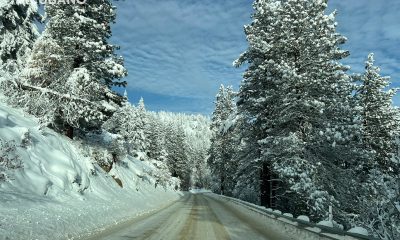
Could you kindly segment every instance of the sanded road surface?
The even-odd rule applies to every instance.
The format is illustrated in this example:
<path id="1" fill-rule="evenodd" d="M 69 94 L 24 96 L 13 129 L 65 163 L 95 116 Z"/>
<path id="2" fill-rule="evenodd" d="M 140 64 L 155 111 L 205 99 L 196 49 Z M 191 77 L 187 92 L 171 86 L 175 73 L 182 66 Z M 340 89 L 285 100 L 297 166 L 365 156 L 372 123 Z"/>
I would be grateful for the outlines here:
<path id="1" fill-rule="evenodd" d="M 211 240 L 216 239 L 220 240 L 231 239 L 257 240 L 258 239 L 287 239 L 279 233 L 275 232 L 262 224 L 260 218 L 245 213 L 239 210 L 235 207 L 220 200 L 204 194 L 187 194 L 178 201 L 155 212 L 135 218 L 128 222 L 108 229 L 89 238 L 91 240 L 97 239 L 112 240 L 134 239 L 169 240 L 191 240 L 195 239 L 202 240 Z"/>

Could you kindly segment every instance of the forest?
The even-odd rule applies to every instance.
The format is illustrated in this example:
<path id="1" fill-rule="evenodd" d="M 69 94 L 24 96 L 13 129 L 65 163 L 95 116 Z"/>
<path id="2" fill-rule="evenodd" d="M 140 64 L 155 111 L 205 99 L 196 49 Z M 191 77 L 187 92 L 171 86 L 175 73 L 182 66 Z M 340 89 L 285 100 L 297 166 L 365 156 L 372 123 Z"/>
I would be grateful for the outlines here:
<path id="1" fill-rule="evenodd" d="M 37 118 L 41 128 L 49 128 L 81 144 L 92 160 L 108 173 L 127 155 L 143 160 L 152 160 L 160 171 L 156 183 L 164 186 L 173 178 L 180 179 L 176 189 L 186 191 L 192 188 L 210 189 L 216 193 L 237 198 L 294 215 L 308 215 L 313 221 L 331 219 L 339 228 L 348 229 L 355 225 L 364 227 L 380 239 L 400 239 L 400 112 L 391 100 L 398 90 L 390 87 L 390 78 L 381 75 L 372 53 L 365 53 L 365 71 L 357 73 L 341 62 L 352 53 L 342 48 L 348 39 L 337 31 L 336 12 L 327 12 L 328 0 L 254 0 L 250 23 L 243 28 L 249 48 L 234 61 L 233 66 L 243 68 L 243 78 L 239 89 L 221 85 L 215 99 L 215 108 L 211 116 L 164 112 L 154 112 L 146 109 L 144 99 L 133 105 L 124 89 L 129 83 L 123 57 L 116 54 L 119 47 L 110 43 L 111 27 L 116 19 L 116 9 L 110 0 L 94 0 L 84 4 L 46 4 L 43 9 L 34 1 L 0 1 L 0 90 L 7 104 Z M 12 171 L 22 166 L 12 155 L 13 143 L 0 139 L 0 181 L 12 181 Z"/>

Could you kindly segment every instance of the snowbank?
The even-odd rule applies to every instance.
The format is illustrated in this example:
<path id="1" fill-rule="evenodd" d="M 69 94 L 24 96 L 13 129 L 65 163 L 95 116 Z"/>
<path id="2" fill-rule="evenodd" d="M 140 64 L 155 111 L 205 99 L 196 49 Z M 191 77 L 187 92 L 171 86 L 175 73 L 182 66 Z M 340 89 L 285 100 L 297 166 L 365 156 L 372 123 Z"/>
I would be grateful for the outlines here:
<path id="1" fill-rule="evenodd" d="M 288 239 L 308 239 L 306 240 L 316 239 L 320 240 L 325 239 L 351 240 L 362 239 L 376 239 L 371 236 L 369 236 L 367 230 L 357 227 L 346 232 L 338 228 L 337 224 L 333 221 L 322 221 L 317 224 L 311 223 L 308 216 L 302 215 L 296 219 L 286 213 L 282 214 L 277 211 L 260 206 L 237 199 L 212 193 L 207 193 L 208 197 L 216 198 L 226 202 L 236 209 L 241 210 L 243 214 L 258 216 L 262 218 L 261 222 L 274 231 L 279 232 L 284 232 Z"/>
<path id="2" fill-rule="evenodd" d="M 152 173 L 158 170 L 149 162 L 144 162 L 128 157 L 114 167 L 110 173 L 106 173 L 88 157 L 84 157 L 77 143 L 49 129 L 40 130 L 36 119 L 0 103 L 0 141 L 11 143 L 16 146 L 12 154 L 16 155 L 22 163 L 23 168 L 6 170 L 8 181 L 0 181 L 0 239 L 65 239 L 79 237 L 152 210 L 160 208 L 179 198 L 181 193 L 174 191 L 172 186 L 165 189 L 157 185 Z M 112 176 L 119 179 L 122 183 L 122 189 Z"/>

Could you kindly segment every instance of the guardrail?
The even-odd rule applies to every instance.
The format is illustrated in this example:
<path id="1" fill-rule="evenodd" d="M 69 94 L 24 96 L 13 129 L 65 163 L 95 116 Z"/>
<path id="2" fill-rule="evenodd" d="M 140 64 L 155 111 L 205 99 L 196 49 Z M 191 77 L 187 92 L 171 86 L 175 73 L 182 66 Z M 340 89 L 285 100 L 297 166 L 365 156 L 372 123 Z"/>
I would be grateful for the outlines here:
<path id="1" fill-rule="evenodd" d="M 265 216 L 269 217 L 282 222 L 286 224 L 289 224 L 294 226 L 305 231 L 307 231 L 325 238 L 332 239 L 350 239 L 373 240 L 380 240 L 372 236 L 367 236 L 360 234 L 348 232 L 340 229 L 321 225 L 303 220 L 281 214 L 267 209 L 261 206 L 256 205 L 242 200 L 212 193 L 204 193 L 213 197 L 218 197 L 220 198 L 241 206 Z"/>

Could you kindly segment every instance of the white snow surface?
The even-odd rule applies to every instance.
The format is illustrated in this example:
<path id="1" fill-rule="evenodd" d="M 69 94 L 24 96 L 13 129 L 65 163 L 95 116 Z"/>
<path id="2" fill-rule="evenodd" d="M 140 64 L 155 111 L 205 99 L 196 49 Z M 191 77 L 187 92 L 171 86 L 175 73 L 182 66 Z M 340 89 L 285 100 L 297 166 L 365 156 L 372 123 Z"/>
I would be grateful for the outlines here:
<path id="1" fill-rule="evenodd" d="M 285 213 L 282 215 L 288 217 L 293 218 L 293 214 L 289 213 Z"/>
<path id="2" fill-rule="evenodd" d="M 49 129 L 39 129 L 39 125 L 36 119 L 0 103 L 0 139 L 4 141 L 15 141 L 17 146 L 16 153 L 21 159 L 23 163 L 23 168 L 9 173 L 10 181 L 0 182 L 0 239 L 69 239 L 87 235 L 142 214 L 160 208 L 169 203 L 178 199 L 182 194 L 173 190 L 174 184 L 165 189 L 159 186 L 155 189 L 155 179 L 152 177 L 157 170 L 150 162 L 142 161 L 129 157 L 122 160 L 123 164 L 115 164 L 111 172 L 107 173 L 82 154 L 78 143 L 71 140 Z M 28 131 L 31 137 L 31 143 L 26 147 L 21 146 L 21 138 Z M 111 175 L 121 179 L 124 188 L 119 187 Z"/>
<path id="3" fill-rule="evenodd" d="M 308 222 L 310 222 L 310 221 L 309 217 L 304 215 L 301 215 L 297 217 L 297 219 Z"/>
<path id="4" fill-rule="evenodd" d="M 369 234 L 368 235 L 368 230 L 364 229 L 366 228 L 358 227 L 354 227 L 349 230 L 348 231 L 348 232 L 353 233 L 359 234 L 361 235 L 368 236 Z"/>
<path id="5" fill-rule="evenodd" d="M 334 226 L 333 222 L 331 221 L 324 220 L 319 222 L 318 221 L 317 225 L 329 227 L 333 228 Z"/>

